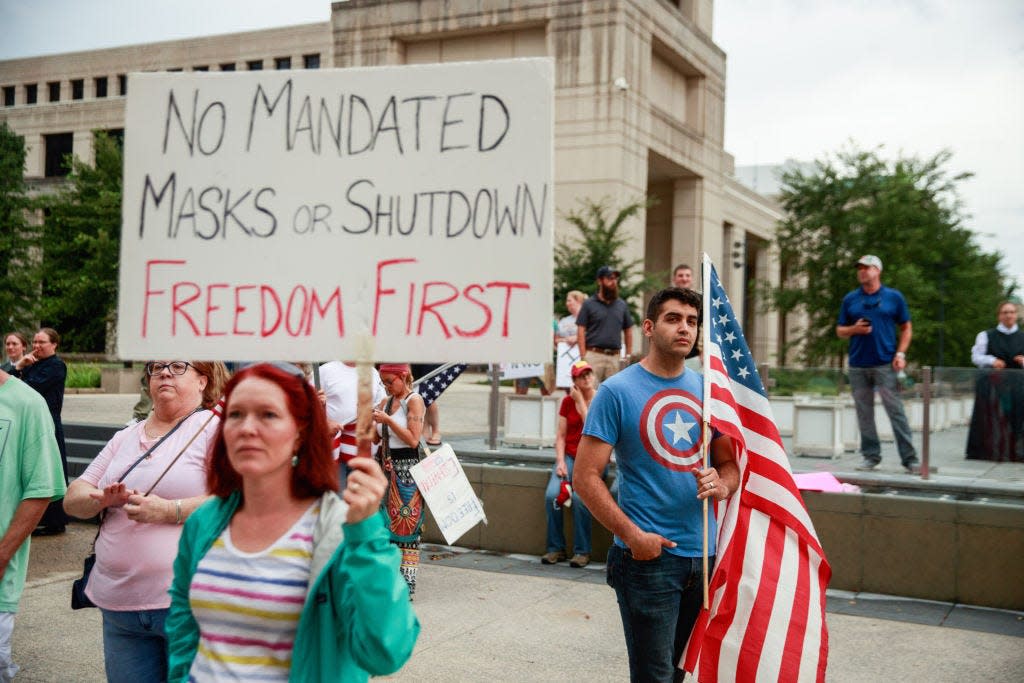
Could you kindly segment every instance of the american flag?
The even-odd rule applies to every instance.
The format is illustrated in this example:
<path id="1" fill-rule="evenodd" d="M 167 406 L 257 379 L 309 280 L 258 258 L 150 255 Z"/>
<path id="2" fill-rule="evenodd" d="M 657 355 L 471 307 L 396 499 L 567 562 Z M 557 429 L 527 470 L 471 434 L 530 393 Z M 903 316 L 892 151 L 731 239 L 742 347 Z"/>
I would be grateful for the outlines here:
<path id="1" fill-rule="evenodd" d="M 467 364 L 449 363 L 415 381 L 415 389 L 423 399 L 426 406 L 428 406 L 438 399 L 442 392 L 449 387 L 466 368 Z"/>
<path id="2" fill-rule="evenodd" d="M 683 667 L 702 683 L 717 681 L 823 681 L 826 675 L 828 635 L 825 617 L 825 591 L 832 573 L 795 482 L 760 379 L 740 326 L 710 259 L 704 255 L 704 302 L 705 410 L 711 425 L 734 440 L 741 487 L 720 510 L 716 565 L 709 584 L 710 606 L 702 611 L 684 653 Z"/>

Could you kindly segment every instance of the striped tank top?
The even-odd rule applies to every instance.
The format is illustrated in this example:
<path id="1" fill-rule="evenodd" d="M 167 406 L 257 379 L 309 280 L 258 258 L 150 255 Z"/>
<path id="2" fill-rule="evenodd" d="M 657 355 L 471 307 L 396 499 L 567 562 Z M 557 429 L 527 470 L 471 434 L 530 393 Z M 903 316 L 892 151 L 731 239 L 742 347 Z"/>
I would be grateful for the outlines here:
<path id="1" fill-rule="evenodd" d="M 199 644 L 190 672 L 189 681 L 235 680 L 246 681 L 288 681 L 295 636 L 308 589 L 313 548 L 313 528 L 319 514 L 320 502 L 316 501 L 284 535 L 266 549 L 253 553 L 240 552 L 231 542 L 230 527 L 226 528 L 198 564 L 190 586 L 190 606 L 199 628 Z"/>

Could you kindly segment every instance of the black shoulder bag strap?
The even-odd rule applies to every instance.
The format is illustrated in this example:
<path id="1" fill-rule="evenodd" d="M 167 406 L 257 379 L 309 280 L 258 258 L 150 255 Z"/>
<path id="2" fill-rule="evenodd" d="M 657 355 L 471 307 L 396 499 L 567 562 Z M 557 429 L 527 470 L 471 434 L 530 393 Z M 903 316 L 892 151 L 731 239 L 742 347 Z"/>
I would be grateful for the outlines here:
<path id="1" fill-rule="evenodd" d="M 165 434 L 152 446 L 143 454 L 117 479 L 115 483 L 121 483 L 142 461 L 148 457 L 163 443 L 191 416 L 203 409 L 201 405 L 195 409 L 176 423 L 173 428 Z M 98 538 L 103 521 L 105 517 L 106 509 L 100 511 L 98 528 L 95 536 L 93 540 L 93 548 L 95 547 L 95 543 Z"/>

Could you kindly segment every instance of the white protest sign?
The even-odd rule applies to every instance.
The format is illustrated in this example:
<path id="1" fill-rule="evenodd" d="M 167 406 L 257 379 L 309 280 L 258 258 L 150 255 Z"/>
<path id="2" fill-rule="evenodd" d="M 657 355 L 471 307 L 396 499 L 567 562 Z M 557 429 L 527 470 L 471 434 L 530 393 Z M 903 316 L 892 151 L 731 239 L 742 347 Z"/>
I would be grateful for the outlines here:
<path id="1" fill-rule="evenodd" d="M 553 68 L 551 59 L 523 59 L 451 64 L 355 69 L 212 73 L 151 73 L 130 75 L 126 114 L 118 349 L 124 359 L 156 358 L 321 360 L 357 357 L 356 339 L 373 335 L 376 358 L 396 361 L 533 362 L 548 358 L 550 341 L 532 331 L 549 326 L 552 312 L 553 174 Z"/>
<path id="2" fill-rule="evenodd" d="M 410 468 L 410 472 L 430 509 L 447 543 L 451 545 L 480 521 L 487 522 L 482 506 L 464 472 L 459 461 L 450 445 L 444 444 L 423 460 Z"/>
<path id="3" fill-rule="evenodd" d="M 568 388 L 572 386 L 571 369 L 573 363 L 579 359 L 579 348 L 577 344 L 569 344 L 565 342 L 558 342 L 556 353 L 556 387 L 563 388 Z"/>
<path id="4" fill-rule="evenodd" d="M 501 379 L 510 380 L 536 377 L 540 377 L 544 375 L 544 366 L 542 363 L 538 364 L 516 363 L 501 363 Z"/>

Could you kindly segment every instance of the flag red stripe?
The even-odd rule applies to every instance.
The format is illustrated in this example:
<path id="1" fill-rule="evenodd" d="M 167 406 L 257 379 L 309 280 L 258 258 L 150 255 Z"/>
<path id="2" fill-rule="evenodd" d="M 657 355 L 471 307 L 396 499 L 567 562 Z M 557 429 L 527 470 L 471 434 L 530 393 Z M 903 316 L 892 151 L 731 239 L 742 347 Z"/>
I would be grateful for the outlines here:
<path id="1" fill-rule="evenodd" d="M 810 566 L 807 544 L 800 542 L 799 547 L 800 559 L 796 590 L 782 659 L 779 672 L 779 680 L 797 680 L 799 675 L 802 651 L 806 635 L 810 590 Z"/>
<path id="2" fill-rule="evenodd" d="M 760 581 L 755 599 L 755 606 L 752 610 L 743 638 L 738 661 L 737 672 L 739 680 L 753 680 L 756 676 L 758 664 L 769 625 L 781 568 L 781 558 L 784 551 L 786 528 L 773 518 L 769 526 L 759 580 Z"/>
<path id="3" fill-rule="evenodd" d="M 726 565 L 719 568 L 716 561 L 716 573 L 724 571 L 719 583 L 724 589 L 721 600 L 715 607 L 715 613 L 709 622 L 700 651 L 700 672 L 697 678 L 703 683 L 715 683 L 720 673 L 726 674 L 726 680 L 730 680 L 729 672 L 719 672 L 719 658 L 721 654 L 722 642 L 735 616 L 738 597 L 737 589 L 739 578 L 742 574 L 743 550 L 746 545 L 749 526 L 749 519 L 737 521 L 737 530 L 731 542 L 728 557 L 724 558 Z M 741 517 L 749 516 L 749 510 L 740 510 Z M 736 578 L 730 581 L 725 579 L 734 572 Z"/>
<path id="4" fill-rule="evenodd" d="M 831 569 L 823 554 L 821 554 L 821 561 L 818 567 L 818 587 L 820 591 L 821 601 L 819 612 L 822 626 L 821 629 L 819 649 L 818 668 L 816 680 L 820 682 L 824 681 L 827 668 L 828 647 L 829 641 L 825 612 L 826 608 L 826 589 L 831 576 Z"/>

